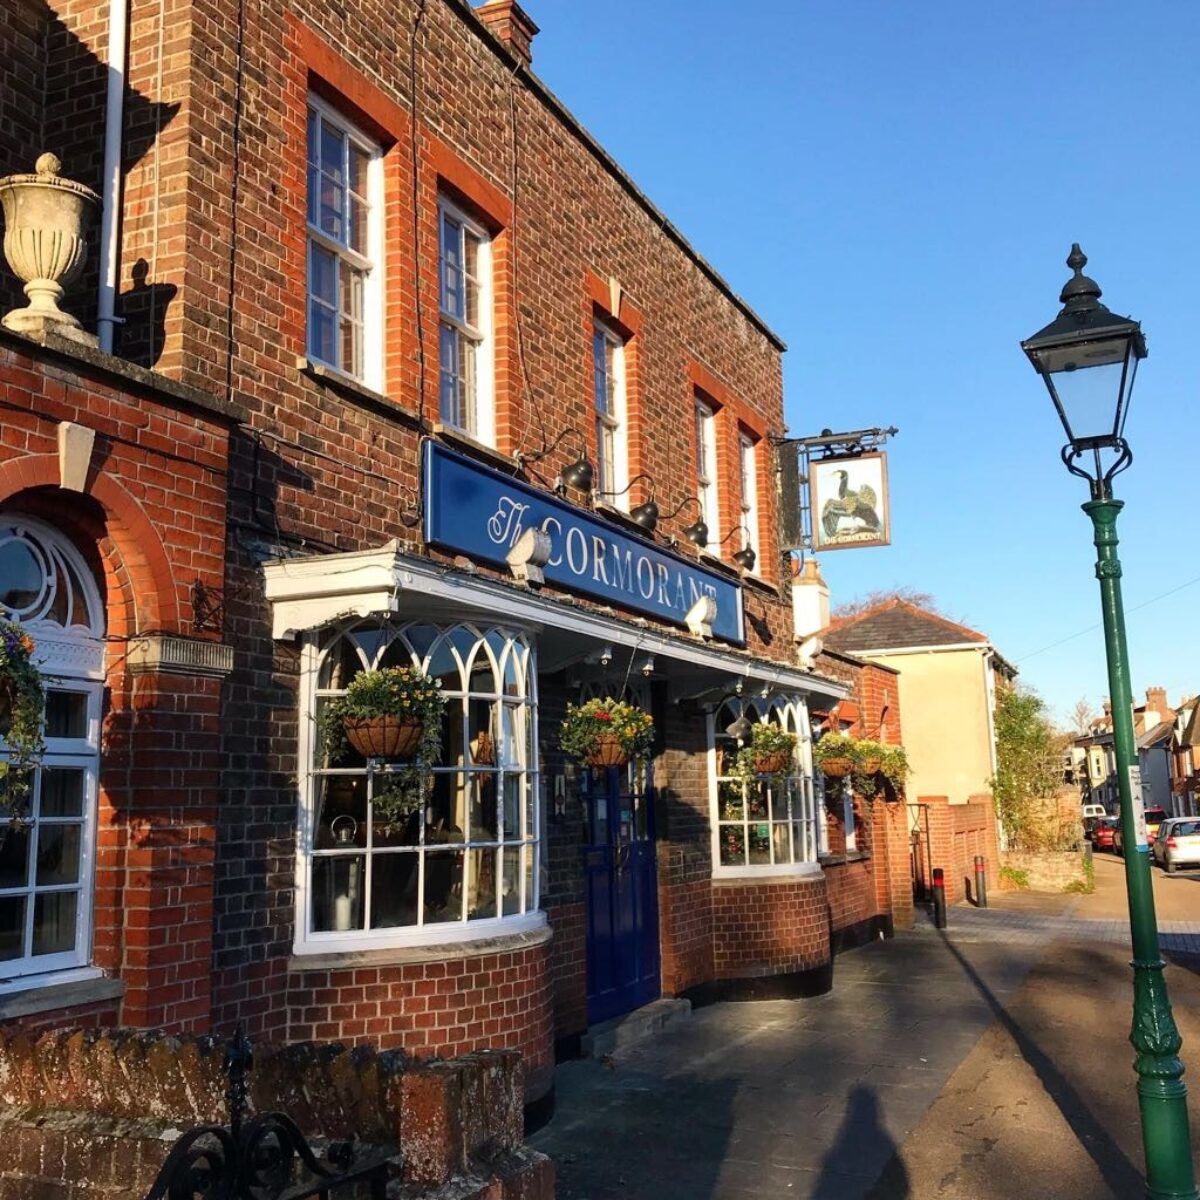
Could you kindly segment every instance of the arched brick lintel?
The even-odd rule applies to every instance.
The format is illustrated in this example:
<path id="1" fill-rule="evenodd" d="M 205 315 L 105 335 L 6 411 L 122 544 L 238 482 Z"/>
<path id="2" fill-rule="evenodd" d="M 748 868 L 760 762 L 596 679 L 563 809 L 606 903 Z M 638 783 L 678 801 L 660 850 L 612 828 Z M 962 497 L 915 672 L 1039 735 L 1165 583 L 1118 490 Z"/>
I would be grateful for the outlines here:
<path id="1" fill-rule="evenodd" d="M 169 559 L 160 537 L 139 503 L 117 479 L 102 471 L 89 475 L 86 491 L 102 508 L 109 533 L 131 581 L 139 629 L 180 629 L 179 600 Z M 53 487 L 63 499 L 74 494 L 60 489 L 59 457 L 51 454 L 25 456 L 0 464 L 0 504 L 4 504 L 27 489 Z"/>

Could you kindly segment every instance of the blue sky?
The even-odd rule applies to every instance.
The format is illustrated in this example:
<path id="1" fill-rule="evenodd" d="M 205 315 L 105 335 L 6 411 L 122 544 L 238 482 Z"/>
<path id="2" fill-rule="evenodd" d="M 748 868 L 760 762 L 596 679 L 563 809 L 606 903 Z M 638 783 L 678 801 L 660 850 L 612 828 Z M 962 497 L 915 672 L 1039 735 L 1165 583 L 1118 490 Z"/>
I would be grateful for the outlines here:
<path id="1" fill-rule="evenodd" d="M 1200 689 L 1200 659 L 1195 632 L 1200 586 L 1194 455 L 1200 442 L 1195 414 L 1200 277 L 1200 3 L 1045 0 L 986 5 L 947 0 L 745 0 L 737 4 L 700 0 L 526 0 L 541 29 L 534 46 L 536 71 L 692 242 L 790 345 L 785 365 L 787 418 L 794 434 L 894 424 L 902 431 L 891 445 L 893 546 L 821 556 L 835 602 L 875 589 L 905 586 L 934 594 L 946 613 L 986 633 L 1064 720 L 1081 695 L 1097 704 L 1107 692 L 1090 522 L 1080 510 L 1087 485 L 1068 476 L 1057 457 L 1063 434 L 1044 390 L 1016 344 L 1054 317 L 1071 241 L 1079 241 L 1112 309 L 1141 319 L 1149 343 L 1126 429 L 1136 461 L 1117 482 L 1134 691 L 1165 685 L 1172 702 Z"/>

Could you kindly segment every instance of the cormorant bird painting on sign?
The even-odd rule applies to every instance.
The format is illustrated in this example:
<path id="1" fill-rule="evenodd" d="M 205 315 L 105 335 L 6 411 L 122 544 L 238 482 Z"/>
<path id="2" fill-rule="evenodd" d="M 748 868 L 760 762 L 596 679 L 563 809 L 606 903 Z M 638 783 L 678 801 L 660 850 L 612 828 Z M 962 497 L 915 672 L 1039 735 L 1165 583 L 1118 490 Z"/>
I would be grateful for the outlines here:
<path id="1" fill-rule="evenodd" d="M 884 454 L 878 453 L 853 457 L 811 461 L 811 476 L 814 550 L 883 545 L 890 543 L 887 499 L 886 466 Z"/>

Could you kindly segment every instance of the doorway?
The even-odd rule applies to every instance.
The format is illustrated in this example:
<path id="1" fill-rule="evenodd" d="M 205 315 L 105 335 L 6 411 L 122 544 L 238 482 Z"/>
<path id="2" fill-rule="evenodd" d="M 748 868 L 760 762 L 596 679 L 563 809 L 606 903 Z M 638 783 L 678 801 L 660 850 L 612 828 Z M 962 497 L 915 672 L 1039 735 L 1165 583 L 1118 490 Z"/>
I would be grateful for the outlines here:
<path id="1" fill-rule="evenodd" d="M 659 997 L 661 990 L 658 927 L 657 878 L 651 767 L 625 766 L 583 771 L 582 783 L 587 832 L 584 850 L 587 930 L 587 1003 L 589 1024 L 595 1024 L 636 1009 Z"/>

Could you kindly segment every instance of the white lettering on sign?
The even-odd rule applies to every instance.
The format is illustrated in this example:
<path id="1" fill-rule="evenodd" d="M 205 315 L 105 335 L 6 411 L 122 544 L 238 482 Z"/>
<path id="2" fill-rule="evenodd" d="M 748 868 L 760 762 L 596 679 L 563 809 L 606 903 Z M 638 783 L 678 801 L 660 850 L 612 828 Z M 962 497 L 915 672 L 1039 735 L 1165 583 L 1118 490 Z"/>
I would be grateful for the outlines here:
<path id="1" fill-rule="evenodd" d="M 1131 765 L 1128 770 L 1134 820 L 1135 840 L 1136 847 L 1139 851 L 1148 853 L 1149 847 L 1149 839 L 1145 811 L 1141 773 L 1139 765 Z"/>
<path id="2" fill-rule="evenodd" d="M 540 527 L 550 538 L 551 550 L 547 562 L 550 567 L 565 565 L 572 574 L 642 598 L 683 615 L 702 594 L 716 597 L 716 587 L 661 562 L 656 562 L 632 548 L 609 541 L 599 533 L 588 535 L 574 525 L 564 532 L 562 521 L 550 515 L 542 520 Z M 489 540 L 496 545 L 511 549 L 521 535 L 530 505 L 505 494 L 498 501 L 496 511 L 487 518 L 486 527 Z"/>

